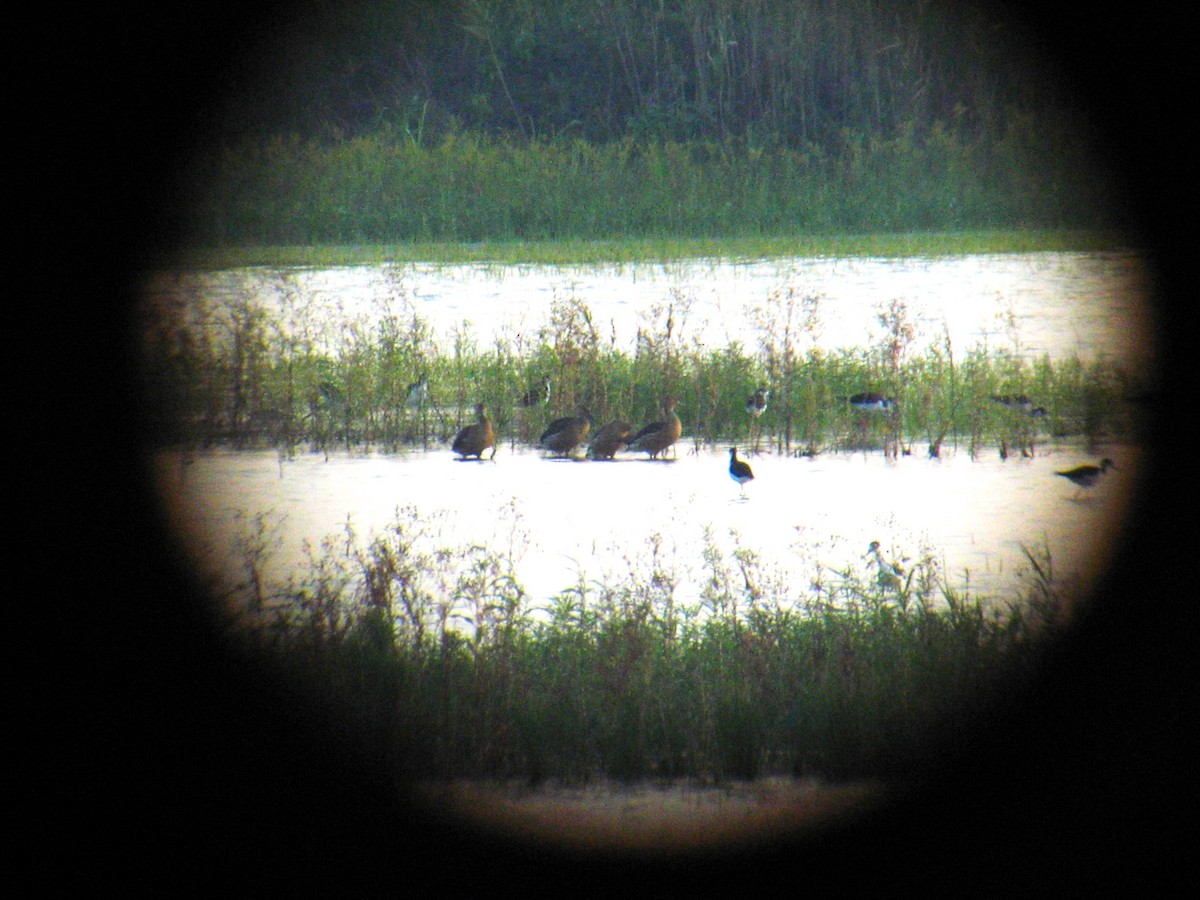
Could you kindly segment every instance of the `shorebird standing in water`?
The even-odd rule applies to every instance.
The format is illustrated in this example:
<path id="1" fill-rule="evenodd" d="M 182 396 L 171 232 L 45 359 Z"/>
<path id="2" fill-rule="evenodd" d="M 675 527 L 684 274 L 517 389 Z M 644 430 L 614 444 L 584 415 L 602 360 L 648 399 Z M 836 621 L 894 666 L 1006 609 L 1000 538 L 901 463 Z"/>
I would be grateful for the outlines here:
<path id="1" fill-rule="evenodd" d="M 755 478 L 750 466 L 743 460 L 737 459 L 737 447 L 731 447 L 730 452 L 729 475 L 739 485 L 743 497 L 745 497 L 745 484 Z"/>
<path id="2" fill-rule="evenodd" d="M 885 561 L 880 552 L 880 542 L 876 540 L 871 542 L 865 555 L 871 557 L 869 564 L 874 564 L 877 569 L 877 580 L 881 588 L 886 589 L 899 590 L 902 586 L 902 579 L 905 575 L 903 568 L 896 563 Z"/>
<path id="3" fill-rule="evenodd" d="M 1089 464 L 1078 466 L 1070 470 L 1058 471 L 1054 474 L 1067 479 L 1076 485 L 1079 489 L 1076 494 L 1076 498 L 1085 490 L 1094 487 L 1109 468 L 1117 468 L 1110 458 L 1104 458 L 1098 466 Z"/>
<path id="4" fill-rule="evenodd" d="M 747 413 L 752 417 L 751 430 L 754 442 L 754 451 L 758 450 L 761 433 L 761 425 L 758 421 L 767 409 L 770 391 L 767 387 L 759 387 L 754 393 L 748 396 L 745 405 Z"/>
<path id="5" fill-rule="evenodd" d="M 422 374 L 418 381 L 408 386 L 406 394 L 406 405 L 409 410 L 413 412 L 417 412 L 428 402 L 430 394 L 428 374 Z"/>

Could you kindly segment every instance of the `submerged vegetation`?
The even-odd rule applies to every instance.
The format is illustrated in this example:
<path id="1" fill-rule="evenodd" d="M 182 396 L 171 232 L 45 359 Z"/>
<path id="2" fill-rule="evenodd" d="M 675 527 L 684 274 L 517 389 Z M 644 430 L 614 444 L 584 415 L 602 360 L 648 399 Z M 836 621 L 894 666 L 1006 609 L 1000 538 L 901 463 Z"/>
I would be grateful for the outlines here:
<path id="1" fill-rule="evenodd" d="M 918 766 L 918 754 L 949 716 L 969 713 L 1004 677 L 1027 677 L 1038 660 L 1043 640 L 1060 625 L 1063 599 L 1044 554 L 1027 550 L 1031 576 L 1018 603 L 1003 611 L 949 585 L 932 553 L 898 570 L 877 559 L 835 570 L 813 561 L 807 585 L 790 583 L 747 548 L 722 551 L 710 538 L 699 552 L 705 586 L 694 602 L 679 595 L 679 563 L 653 534 L 623 578 L 579 582 L 536 605 L 515 577 L 511 558 L 491 548 L 445 546 L 428 518 L 404 508 L 384 531 L 364 543 L 349 529 L 310 553 L 310 566 L 281 585 L 270 585 L 264 573 L 271 547 L 270 526 L 260 517 L 241 540 L 245 579 L 229 594 L 237 633 L 306 685 L 314 685 L 355 719 L 402 777 L 555 779 L 576 783 L 596 778 L 722 781 L 778 774 L 833 778 L 902 777 Z"/>

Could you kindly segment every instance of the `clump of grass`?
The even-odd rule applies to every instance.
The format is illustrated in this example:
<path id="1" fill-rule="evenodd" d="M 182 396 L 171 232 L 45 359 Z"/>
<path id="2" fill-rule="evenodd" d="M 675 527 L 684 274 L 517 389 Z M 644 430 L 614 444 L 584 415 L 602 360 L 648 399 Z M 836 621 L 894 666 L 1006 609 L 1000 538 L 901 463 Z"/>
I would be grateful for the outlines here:
<path id="1" fill-rule="evenodd" d="M 590 580 L 585 574 L 537 607 L 515 577 L 512 556 L 486 547 L 446 545 L 434 525 L 413 509 L 402 509 L 388 528 L 364 542 L 349 529 L 311 553 L 309 567 L 284 585 L 255 588 L 253 614 L 241 621 L 241 634 L 299 678 L 315 679 L 381 735 L 399 774 L 431 778 L 490 777 L 563 780 L 688 778 L 714 782 L 782 774 L 843 778 L 903 776 L 929 729 L 1008 673 L 1026 671 L 1036 662 L 1039 639 L 1056 619 L 1063 603 L 1044 554 L 1031 554 L 1031 602 L 999 613 L 979 598 L 950 587 L 932 553 L 922 553 L 904 578 L 890 582 L 867 568 L 834 570 L 814 561 L 812 584 L 798 588 L 739 543 L 722 551 L 710 532 L 699 555 L 705 585 L 698 599 L 681 597 L 679 553 L 653 534 L 625 572 Z M 242 546 L 265 553 L 269 545 L 251 540 Z M 262 563 L 251 551 L 247 567 Z"/>

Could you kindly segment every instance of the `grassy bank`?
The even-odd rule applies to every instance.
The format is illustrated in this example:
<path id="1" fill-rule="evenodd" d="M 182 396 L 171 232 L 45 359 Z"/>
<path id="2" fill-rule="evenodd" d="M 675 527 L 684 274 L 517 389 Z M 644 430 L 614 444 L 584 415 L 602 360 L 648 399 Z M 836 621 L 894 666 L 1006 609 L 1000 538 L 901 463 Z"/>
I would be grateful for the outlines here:
<path id="1" fill-rule="evenodd" d="M 435 242 L 419 241 L 385 244 L 269 245 L 184 247 L 168 259 L 158 260 L 166 268 L 224 269 L 252 266 L 296 266 L 367 265 L 416 262 L 441 264 L 562 265 L 626 264 L 696 259 L 749 259 L 847 257 L 928 257 L 972 254 L 1128 250 L 1128 241 L 1119 234 L 1085 230 L 1034 230 L 1025 229 L 864 234 L 794 234 L 724 239 L 680 238 L 615 238 L 606 240 Z"/>
<path id="2" fill-rule="evenodd" d="M 1031 553 L 1027 595 L 1008 611 L 951 588 L 932 554 L 924 554 L 900 577 L 869 566 L 836 570 L 815 563 L 810 584 L 790 584 L 750 552 L 698 547 L 707 583 L 698 601 L 685 603 L 674 591 L 673 560 L 653 546 L 620 577 L 601 583 L 583 580 L 536 607 L 515 576 L 511 560 L 482 546 L 451 547 L 430 539 L 423 518 L 412 508 L 367 542 L 348 534 L 332 537 L 286 585 L 270 585 L 262 575 L 264 533 L 243 540 L 247 578 L 236 600 L 235 632 L 300 682 L 316 689 L 374 738 L 399 774 L 422 778 L 560 779 L 573 784 L 596 779 L 690 778 L 713 782 L 781 774 L 830 778 L 903 777 L 916 767 L 931 735 L 953 715 L 960 728 L 1006 677 L 1027 677 L 1037 665 L 1042 641 L 1057 627 L 1062 605 L 1046 558 Z"/>
<path id="3" fill-rule="evenodd" d="M 514 138 L 459 131 L 428 142 L 388 129 L 338 141 L 275 138 L 243 141 L 197 157 L 186 179 L 191 194 L 179 210 L 182 231 L 195 246 L 265 246 L 479 242 L 655 240 L 665 236 L 702 240 L 805 234 L 816 235 L 1072 229 L 1111 225 L 1117 200 L 1114 186 L 1085 159 L 1071 133 L 1014 115 L 1002 134 L 971 140 L 938 125 L 921 134 L 905 130 L 888 138 L 844 131 L 833 146 L 755 148 L 732 142 L 623 139 L 596 143 L 573 137 Z"/>

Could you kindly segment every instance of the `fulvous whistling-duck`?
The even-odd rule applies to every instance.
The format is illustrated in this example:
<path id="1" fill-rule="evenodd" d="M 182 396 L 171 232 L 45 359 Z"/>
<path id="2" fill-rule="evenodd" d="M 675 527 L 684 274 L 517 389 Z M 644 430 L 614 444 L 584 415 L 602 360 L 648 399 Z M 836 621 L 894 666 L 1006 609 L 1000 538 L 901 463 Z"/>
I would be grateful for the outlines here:
<path id="1" fill-rule="evenodd" d="M 667 397 L 664 403 L 664 408 L 667 415 L 665 419 L 648 424 L 630 439 L 627 445 L 627 450 L 647 452 L 652 459 L 658 458 L 661 453 L 671 446 L 680 438 L 682 430 L 681 422 L 674 411 L 678 401 L 673 397 Z"/>
<path id="2" fill-rule="evenodd" d="M 626 448 L 632 432 L 632 426 L 626 421 L 614 421 L 604 426 L 595 433 L 591 442 L 588 454 L 592 459 L 601 460 L 611 460 L 617 452 Z"/>
<path id="3" fill-rule="evenodd" d="M 587 438 L 591 424 L 591 415 L 587 408 L 581 405 L 578 409 L 579 415 L 574 417 L 564 417 L 554 420 L 540 437 L 539 446 L 560 456 L 567 456 L 576 446 Z"/>
<path id="4" fill-rule="evenodd" d="M 462 459 L 473 456 L 481 460 L 483 451 L 490 447 L 492 451 L 490 458 L 494 458 L 496 450 L 495 443 L 495 434 L 490 420 L 485 413 L 484 403 L 477 403 L 475 408 L 478 419 L 476 423 L 463 428 L 454 439 L 452 446 L 453 452 L 459 454 Z"/>

